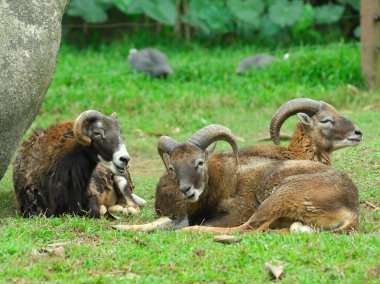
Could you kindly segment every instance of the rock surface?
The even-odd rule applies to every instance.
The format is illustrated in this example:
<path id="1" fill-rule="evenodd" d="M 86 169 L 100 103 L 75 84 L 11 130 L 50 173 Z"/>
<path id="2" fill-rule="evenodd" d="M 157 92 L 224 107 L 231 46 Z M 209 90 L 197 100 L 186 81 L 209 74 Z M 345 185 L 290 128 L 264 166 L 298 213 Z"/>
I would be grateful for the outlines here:
<path id="1" fill-rule="evenodd" d="M 0 179 L 2 178 L 23 135 L 33 121 L 39 110 L 54 73 L 61 36 L 61 22 L 68 0 L 0 0 L 0 103 L 0 129 L 1 133 L 0 146 Z"/>

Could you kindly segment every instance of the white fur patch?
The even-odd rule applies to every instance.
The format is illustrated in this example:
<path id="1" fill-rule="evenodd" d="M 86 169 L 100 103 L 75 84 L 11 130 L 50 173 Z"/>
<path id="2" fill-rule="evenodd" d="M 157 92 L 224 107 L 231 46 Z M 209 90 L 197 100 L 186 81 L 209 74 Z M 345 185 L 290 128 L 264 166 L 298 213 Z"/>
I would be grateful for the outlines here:
<path id="1" fill-rule="evenodd" d="M 121 140 L 118 149 L 114 152 L 113 157 L 113 161 L 116 165 L 120 167 L 124 167 L 125 166 L 120 160 L 121 157 L 126 157 L 130 158 L 129 153 L 128 153 L 125 145 Z"/>
<path id="2" fill-rule="evenodd" d="M 120 189 L 124 189 L 128 184 L 128 181 L 126 180 L 127 179 L 121 176 L 115 175 L 114 178 L 114 180 L 117 184 Z"/>
<path id="3" fill-rule="evenodd" d="M 135 194 L 132 193 L 131 195 L 133 199 L 136 203 L 137 204 L 141 207 L 143 207 L 147 205 L 146 199 L 145 201 L 144 199 L 140 197 Z"/>
<path id="4" fill-rule="evenodd" d="M 181 192 L 183 196 L 187 199 L 188 202 L 193 203 L 194 203 L 198 201 L 200 196 L 203 192 L 204 190 L 204 186 L 198 189 L 191 186 L 190 190 L 187 191 L 186 194 L 185 194 Z M 189 197 L 192 196 L 191 198 Z"/>

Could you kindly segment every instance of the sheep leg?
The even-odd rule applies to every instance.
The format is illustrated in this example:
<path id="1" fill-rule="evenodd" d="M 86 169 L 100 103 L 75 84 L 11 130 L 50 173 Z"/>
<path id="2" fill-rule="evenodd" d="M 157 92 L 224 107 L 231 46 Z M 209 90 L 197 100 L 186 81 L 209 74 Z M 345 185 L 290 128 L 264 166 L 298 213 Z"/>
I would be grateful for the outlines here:
<path id="1" fill-rule="evenodd" d="M 304 231 L 313 231 L 311 228 L 333 231 L 339 231 L 354 227 L 358 219 L 356 208 L 351 204 L 341 204 L 344 199 L 347 192 L 341 191 L 324 184 L 317 188 L 319 194 L 316 194 L 316 188 L 311 180 L 298 180 L 297 183 L 287 182 L 280 187 L 260 205 L 258 209 L 247 222 L 240 226 L 241 230 L 253 229 L 256 231 L 263 231 L 272 223 L 276 220 L 283 217 L 303 222 L 302 226 Z M 305 225 L 309 226 L 308 229 Z"/>
<path id="2" fill-rule="evenodd" d="M 124 209 L 124 207 L 120 205 L 116 205 L 109 207 L 108 210 L 110 213 L 123 213 Z"/>
<path id="3" fill-rule="evenodd" d="M 188 226 L 188 221 L 187 217 L 182 219 L 171 219 L 167 217 L 162 217 L 150 223 L 139 225 L 114 225 L 111 227 L 115 229 L 122 230 L 139 231 L 152 232 L 158 230 L 179 229 Z"/>
<path id="4" fill-rule="evenodd" d="M 89 216 L 92 218 L 98 218 L 101 216 L 100 211 L 100 207 L 98 198 L 95 196 L 90 196 L 89 195 L 88 200 Z"/>
<path id="5" fill-rule="evenodd" d="M 107 209 L 106 206 L 102 205 L 100 205 L 100 210 L 99 210 L 100 212 L 100 216 L 103 217 L 105 217 L 103 216 L 107 213 Z"/>
<path id="6" fill-rule="evenodd" d="M 300 221 L 304 224 L 324 230 L 335 231 L 345 230 L 353 227 L 356 225 L 358 218 L 357 210 L 354 205 L 342 203 L 345 199 L 347 194 L 346 190 L 340 190 L 336 188 L 331 188 L 330 183 L 320 183 L 320 187 L 315 187 L 314 180 L 306 179 L 298 179 L 294 183 L 292 179 L 285 182 L 271 195 L 263 202 L 249 220 L 240 226 L 231 228 L 207 227 L 191 227 L 183 229 L 184 231 L 203 232 L 228 234 L 235 233 L 242 233 L 250 231 L 259 232 L 267 230 L 272 223 L 280 218 L 291 219 L 296 221 Z"/>

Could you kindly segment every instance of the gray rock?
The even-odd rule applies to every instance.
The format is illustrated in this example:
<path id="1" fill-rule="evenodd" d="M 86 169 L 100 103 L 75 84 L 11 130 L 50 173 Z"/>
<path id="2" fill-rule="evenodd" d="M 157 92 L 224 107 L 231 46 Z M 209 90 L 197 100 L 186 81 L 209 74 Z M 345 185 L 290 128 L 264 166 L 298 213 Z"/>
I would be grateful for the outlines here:
<path id="1" fill-rule="evenodd" d="M 248 57 L 241 61 L 236 71 L 237 74 L 240 74 L 251 69 L 252 68 L 262 68 L 267 65 L 271 64 L 275 57 L 272 56 L 267 54 L 258 54 Z"/>
<path id="2" fill-rule="evenodd" d="M 165 78 L 173 73 L 173 72 L 168 62 L 166 55 L 162 52 L 157 49 L 151 48 L 147 48 L 139 51 L 135 49 L 131 49 L 128 60 L 129 64 L 131 68 L 138 72 L 142 72 L 148 75 L 155 77 L 161 78 Z"/>
<path id="3" fill-rule="evenodd" d="M 0 146 L 0 180 L 6 171 L 6 170 L 22 136 L 32 123 L 39 110 L 54 73 L 61 36 L 61 19 L 67 4 L 68 0 L 0 0 L 0 115 L 0 129 L 1 133 Z"/>

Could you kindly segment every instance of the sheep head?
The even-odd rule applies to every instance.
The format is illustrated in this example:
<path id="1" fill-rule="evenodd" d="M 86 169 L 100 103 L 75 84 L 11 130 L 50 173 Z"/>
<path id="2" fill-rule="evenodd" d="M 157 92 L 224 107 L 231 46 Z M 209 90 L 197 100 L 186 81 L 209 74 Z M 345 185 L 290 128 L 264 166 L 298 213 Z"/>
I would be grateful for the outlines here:
<path id="1" fill-rule="evenodd" d="M 179 143 L 167 136 L 163 136 L 159 139 L 157 147 L 159 153 L 164 163 L 169 175 L 175 176 L 178 182 L 179 189 L 188 202 L 192 203 L 197 202 L 200 196 L 203 192 L 208 182 L 208 172 L 207 161 L 215 149 L 215 142 L 219 140 L 223 140 L 229 143 L 234 151 L 237 163 L 237 145 L 233 134 L 228 128 L 218 125 L 210 125 L 198 130 L 186 143 Z"/>
<path id="2" fill-rule="evenodd" d="M 73 137 L 81 144 L 86 147 L 91 147 L 96 155 L 98 160 L 104 162 L 109 169 L 114 173 L 124 173 L 130 158 L 125 146 L 121 133 L 121 129 L 118 123 L 116 113 L 114 113 L 108 117 L 99 112 L 92 110 L 87 110 L 78 116 L 74 123 L 73 130 L 65 133 L 65 137 Z"/>
<path id="3" fill-rule="evenodd" d="M 278 145 L 280 142 L 280 130 L 282 125 L 286 120 L 286 119 L 295 114 L 297 115 L 313 142 L 317 147 L 324 151 L 331 152 L 340 148 L 356 146 L 359 144 L 362 139 L 362 133 L 359 128 L 346 118 L 340 115 L 333 106 L 321 101 L 317 101 L 305 98 L 301 98 L 288 101 L 277 110 L 272 119 L 270 126 L 270 133 L 272 141 Z"/>

